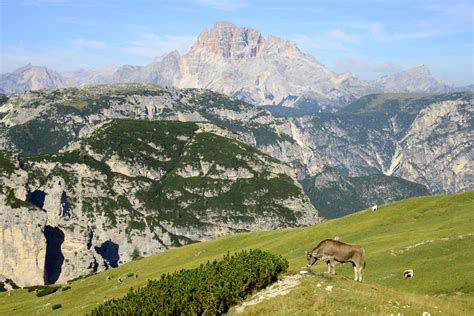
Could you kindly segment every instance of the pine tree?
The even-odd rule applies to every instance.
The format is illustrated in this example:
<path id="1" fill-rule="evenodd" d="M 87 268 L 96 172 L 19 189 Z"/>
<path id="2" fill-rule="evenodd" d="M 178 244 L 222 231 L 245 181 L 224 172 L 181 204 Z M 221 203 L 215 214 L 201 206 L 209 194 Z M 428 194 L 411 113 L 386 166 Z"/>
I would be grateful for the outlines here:
<path id="1" fill-rule="evenodd" d="M 143 257 L 141 256 L 140 252 L 136 246 L 133 251 L 131 257 L 132 255 L 132 260 L 137 260 Z"/>

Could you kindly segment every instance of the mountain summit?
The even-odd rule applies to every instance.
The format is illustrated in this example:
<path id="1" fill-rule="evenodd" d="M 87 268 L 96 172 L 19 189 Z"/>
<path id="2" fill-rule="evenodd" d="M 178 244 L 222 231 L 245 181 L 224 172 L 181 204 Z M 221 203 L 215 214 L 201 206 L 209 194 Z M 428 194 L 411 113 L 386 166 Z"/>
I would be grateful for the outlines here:
<path id="1" fill-rule="evenodd" d="M 452 91 L 454 87 L 433 76 L 430 70 L 425 64 L 422 64 L 417 66 L 395 74 L 384 76 L 379 79 L 375 80 L 375 83 L 379 88 L 385 92 L 408 92 L 412 91 L 431 92 L 439 93 Z"/>
<path id="2" fill-rule="evenodd" d="M 0 88 L 7 93 L 25 90 L 103 83 L 155 83 L 174 86 L 178 88 L 204 88 L 236 97 L 257 105 L 268 105 L 300 108 L 312 111 L 331 111 L 367 94 L 382 92 L 446 92 L 454 89 L 433 76 L 424 64 L 409 70 L 370 81 L 361 80 L 349 72 L 339 74 L 331 71 L 313 57 L 300 51 L 296 44 L 288 40 L 273 36 L 264 37 L 258 29 L 237 26 L 229 22 L 220 21 L 214 24 L 213 28 L 203 30 L 187 53 L 182 56 L 177 50 L 156 58 L 150 64 L 143 66 L 124 65 L 105 68 L 97 70 L 69 72 L 62 76 L 49 70 L 50 80 L 39 80 L 34 84 L 28 81 L 30 77 L 22 71 L 1 75 Z"/>
<path id="3" fill-rule="evenodd" d="M 57 72 L 45 67 L 35 66 L 30 63 L 10 73 L 2 74 L 0 76 L 0 88 L 7 93 L 19 91 L 25 91 L 43 89 L 47 89 L 58 88 L 67 86 L 65 79 Z"/>
<path id="4" fill-rule="evenodd" d="M 230 61 L 236 61 L 259 56 L 265 44 L 265 40 L 259 31 L 255 29 L 237 27 L 233 24 L 228 22 L 217 22 L 211 30 L 206 29 L 201 32 L 191 49 L 191 53 L 201 53 L 218 56 Z"/>

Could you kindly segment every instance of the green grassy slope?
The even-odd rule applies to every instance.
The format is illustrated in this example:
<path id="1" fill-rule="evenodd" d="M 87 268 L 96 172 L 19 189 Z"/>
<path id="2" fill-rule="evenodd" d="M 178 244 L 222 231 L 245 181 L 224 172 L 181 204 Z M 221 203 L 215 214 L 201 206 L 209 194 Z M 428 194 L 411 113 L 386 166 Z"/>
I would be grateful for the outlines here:
<path id="1" fill-rule="evenodd" d="M 31 314 L 52 312 L 52 304 L 62 304 L 63 307 L 53 312 L 59 314 L 83 314 L 105 299 L 124 295 L 130 287 L 144 286 L 148 279 L 156 279 L 162 273 L 178 269 L 195 267 L 208 260 L 220 257 L 228 251 L 233 252 L 241 249 L 260 248 L 287 257 L 290 263 L 290 273 L 298 271 L 305 265 L 304 251 L 310 249 L 321 239 L 340 236 L 343 241 L 364 245 L 367 256 L 367 267 L 364 284 L 352 282 L 353 272 L 349 264 L 336 266 L 337 276 L 329 278 L 318 273 L 327 269 L 321 263 L 313 268 L 316 274 L 304 279 L 301 285 L 286 296 L 279 297 L 251 308 L 248 313 L 253 314 L 267 313 L 278 314 L 312 314 L 318 310 L 324 313 L 334 312 L 338 314 L 371 312 L 379 314 L 400 311 L 407 305 L 411 307 L 402 310 L 404 314 L 417 314 L 425 310 L 435 313 L 440 310 L 445 314 L 465 314 L 474 309 L 474 246 L 474 191 L 450 195 L 413 198 L 380 207 L 378 212 L 364 211 L 309 227 L 265 232 L 249 233 L 224 237 L 213 241 L 189 245 L 126 264 L 118 268 L 72 282 L 70 290 L 39 298 L 25 290 L 15 290 L 8 297 L 6 293 L 0 293 L 0 314 Z M 400 275 L 406 267 L 414 269 L 416 277 L 410 280 L 403 280 Z M 335 285 L 332 295 L 314 286 L 318 282 Z M 123 282 L 118 282 L 119 277 L 124 278 Z M 128 277 L 131 273 L 139 275 Z"/>

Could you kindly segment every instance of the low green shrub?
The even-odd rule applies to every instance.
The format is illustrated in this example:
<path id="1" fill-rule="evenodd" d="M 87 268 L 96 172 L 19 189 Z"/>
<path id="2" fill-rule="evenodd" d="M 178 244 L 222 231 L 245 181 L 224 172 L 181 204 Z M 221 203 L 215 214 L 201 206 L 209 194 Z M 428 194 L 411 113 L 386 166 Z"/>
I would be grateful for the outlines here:
<path id="1" fill-rule="evenodd" d="M 67 286 L 63 288 L 62 287 L 62 291 L 66 291 L 72 288 L 70 287 L 72 286 Z"/>
<path id="2" fill-rule="evenodd" d="M 130 290 L 125 297 L 108 301 L 93 310 L 91 315 L 150 315 L 154 314 L 167 315 L 217 315 L 225 313 L 231 306 L 239 302 L 255 290 L 259 290 L 277 280 L 279 274 L 285 271 L 288 267 L 288 261 L 280 256 L 276 256 L 270 253 L 257 249 L 255 250 L 245 251 L 232 255 L 228 254 L 220 261 L 209 262 L 197 268 L 188 270 L 182 270 L 169 274 L 162 275 L 160 280 L 149 281 L 148 285 L 138 290 Z"/>
<path id="3" fill-rule="evenodd" d="M 80 275 L 80 276 L 74 278 L 68 281 L 68 282 L 72 282 L 82 279 L 86 278 L 85 277 L 84 275 Z"/>
<path id="4" fill-rule="evenodd" d="M 55 310 L 60 308 L 63 306 L 60 304 L 55 304 L 53 305 L 52 306 L 52 310 Z"/>
<path id="5" fill-rule="evenodd" d="M 13 289 L 19 289 L 20 287 L 15 283 L 14 282 L 14 281 L 10 279 L 6 279 L 6 283 L 7 283 L 11 285 Z"/>
<path id="6" fill-rule="evenodd" d="M 16 284 L 15 284 L 13 280 L 9 279 L 5 279 L 5 281 L 0 282 L 0 292 L 8 291 L 7 290 L 7 285 L 10 285 L 12 289 L 19 289 L 19 286 Z"/>
<path id="7" fill-rule="evenodd" d="M 40 297 L 52 294 L 53 293 L 54 293 L 60 289 L 60 286 L 52 287 L 47 286 L 45 287 L 37 293 L 36 294 L 37 297 Z"/>
<path id="8" fill-rule="evenodd" d="M 132 253 L 132 260 L 137 260 L 142 258 L 142 257 L 139 250 L 137 250 L 139 249 L 135 247 Z"/>

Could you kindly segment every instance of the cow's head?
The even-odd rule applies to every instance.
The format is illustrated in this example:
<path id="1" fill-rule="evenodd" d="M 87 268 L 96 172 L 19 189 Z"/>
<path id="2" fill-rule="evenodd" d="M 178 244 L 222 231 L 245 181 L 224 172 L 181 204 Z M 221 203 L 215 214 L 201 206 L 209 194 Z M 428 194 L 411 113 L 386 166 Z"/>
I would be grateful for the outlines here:
<path id="1" fill-rule="evenodd" d="M 305 254 L 306 252 L 307 262 L 307 266 L 308 268 L 315 264 L 318 259 L 312 252 L 307 252 L 306 250 Z"/>

